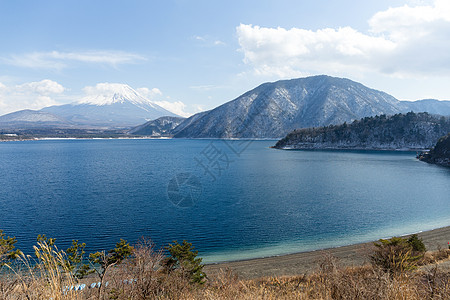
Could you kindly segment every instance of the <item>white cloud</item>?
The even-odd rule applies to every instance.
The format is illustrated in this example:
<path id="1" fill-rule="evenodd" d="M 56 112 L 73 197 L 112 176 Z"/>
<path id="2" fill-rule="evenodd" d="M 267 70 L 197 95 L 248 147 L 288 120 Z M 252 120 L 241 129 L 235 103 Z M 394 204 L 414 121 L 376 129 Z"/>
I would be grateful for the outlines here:
<path id="1" fill-rule="evenodd" d="M 181 101 L 168 101 L 169 97 L 165 97 L 159 88 L 154 88 L 150 89 L 145 87 L 136 89 L 137 92 L 150 100 L 156 104 L 180 116 L 184 117 L 188 117 L 193 114 L 185 111 L 187 107 L 186 104 Z"/>
<path id="2" fill-rule="evenodd" d="M 162 96 L 162 92 L 157 88 L 153 88 L 151 89 L 144 87 L 142 88 L 138 88 L 136 91 L 140 94 L 148 98 L 152 99 L 155 97 Z"/>
<path id="3" fill-rule="evenodd" d="M 37 82 L 31 82 L 15 85 L 8 86 L 4 84 L 0 83 L 0 115 L 24 109 L 40 109 L 44 107 L 59 104 L 56 99 L 62 94 L 64 93 L 65 89 L 62 85 L 54 81 L 47 79 Z"/>
<path id="4" fill-rule="evenodd" d="M 146 60 L 146 58 L 137 54 L 120 51 L 97 51 L 75 52 L 66 52 L 53 51 L 49 52 L 37 52 L 21 54 L 16 54 L 6 57 L 0 58 L 0 60 L 4 63 L 16 66 L 30 68 L 57 69 L 62 69 L 69 66 L 69 64 L 75 62 L 101 64 L 109 65 L 115 67 L 122 64 L 131 64 L 139 61 Z"/>
<path id="5" fill-rule="evenodd" d="M 205 37 L 195 35 L 194 38 L 194 39 L 199 41 L 203 41 L 203 42 L 207 40 L 204 38 Z"/>
<path id="6" fill-rule="evenodd" d="M 443 74 L 447 75 L 450 70 L 450 6 L 449 0 L 436 0 L 432 5 L 409 6 L 407 5 L 376 13 L 369 21 L 370 31 L 364 34 L 350 27 L 332 28 L 325 28 L 314 31 L 297 28 L 288 29 L 282 28 L 267 28 L 242 24 L 236 28 L 240 49 L 244 56 L 244 62 L 252 67 L 253 71 L 259 75 L 277 76 L 282 78 L 303 75 L 320 73 L 353 75 L 368 72 L 398 76 L 425 76 L 429 74 Z"/>
<path id="7" fill-rule="evenodd" d="M 369 21 L 371 32 L 378 33 L 385 33 L 391 40 L 398 41 L 406 41 L 412 38 L 422 37 L 428 35 L 434 35 L 440 28 L 436 28 L 436 25 L 444 25 L 435 23 L 450 22 L 450 2 L 447 0 L 438 0 L 432 5 L 421 5 L 413 7 L 406 5 L 402 6 L 402 7 L 390 8 L 388 10 L 376 13 Z"/>
<path id="8" fill-rule="evenodd" d="M 208 35 L 202 36 L 200 36 L 196 35 L 192 38 L 202 44 L 204 46 L 209 46 L 207 47 L 216 46 L 225 46 L 226 44 L 226 43 L 218 39 L 215 39 Z"/>
<path id="9" fill-rule="evenodd" d="M 205 91 L 209 91 L 217 89 L 222 88 L 222 86 L 214 85 L 197 85 L 195 86 L 190 86 L 189 88 L 193 90 L 205 92 Z"/>
<path id="10" fill-rule="evenodd" d="M 186 104 L 181 101 L 169 102 L 171 101 L 162 100 L 164 101 L 154 101 L 154 103 L 180 116 L 184 117 L 188 117 L 192 115 L 192 113 L 189 113 L 185 111 L 186 107 L 187 107 Z"/>
<path id="11" fill-rule="evenodd" d="M 17 85 L 15 88 L 16 91 L 22 91 L 29 92 L 41 95 L 58 94 L 63 93 L 65 89 L 62 85 L 54 81 L 47 79 L 46 79 L 39 82 L 33 82 L 25 83 L 21 85 Z"/>
<path id="12" fill-rule="evenodd" d="M 83 88 L 83 92 L 87 95 L 89 96 L 94 95 L 113 95 L 116 93 L 124 92 L 122 90 L 130 88 L 128 85 L 119 83 L 111 83 L 105 82 L 107 83 L 98 83 L 94 86 L 87 86 Z"/>

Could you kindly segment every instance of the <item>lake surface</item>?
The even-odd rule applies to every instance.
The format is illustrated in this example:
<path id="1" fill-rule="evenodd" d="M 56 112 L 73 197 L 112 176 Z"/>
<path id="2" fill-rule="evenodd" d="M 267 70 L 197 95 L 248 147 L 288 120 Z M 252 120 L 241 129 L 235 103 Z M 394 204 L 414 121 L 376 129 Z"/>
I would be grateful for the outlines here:
<path id="1" fill-rule="evenodd" d="M 213 262 L 285 254 L 362 242 L 450 225 L 450 169 L 424 163 L 416 160 L 413 152 L 327 151 L 283 151 L 269 148 L 276 141 L 168 140 L 48 140 L 0 143 L 0 227 L 8 236 L 17 236 L 19 248 L 30 254 L 38 233 L 56 238 L 60 248 L 66 249 L 74 238 L 87 244 L 87 251 L 111 249 L 121 237 L 133 243 L 143 236 L 151 238 L 160 248 L 173 240 L 188 240 L 198 249 L 205 262 Z"/>

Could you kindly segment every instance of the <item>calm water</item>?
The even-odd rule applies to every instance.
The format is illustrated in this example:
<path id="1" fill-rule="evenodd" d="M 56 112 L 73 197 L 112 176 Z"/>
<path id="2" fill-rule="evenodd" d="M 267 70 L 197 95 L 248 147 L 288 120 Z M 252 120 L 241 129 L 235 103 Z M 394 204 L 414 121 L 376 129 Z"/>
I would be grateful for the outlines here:
<path id="1" fill-rule="evenodd" d="M 122 237 L 133 243 L 142 236 L 149 237 L 160 247 L 171 241 L 186 239 L 193 243 L 207 262 L 211 262 L 282 254 L 348 244 L 425 230 L 450 225 L 450 169 L 427 164 L 416 160 L 414 153 L 339 151 L 282 151 L 269 148 L 275 141 L 167 140 L 48 140 L 40 141 L 0 143 L 0 227 L 8 235 L 18 237 L 18 247 L 30 252 L 37 235 L 43 233 L 56 238 L 60 248 L 67 248 L 72 238 L 85 242 L 89 251 L 109 249 Z"/>

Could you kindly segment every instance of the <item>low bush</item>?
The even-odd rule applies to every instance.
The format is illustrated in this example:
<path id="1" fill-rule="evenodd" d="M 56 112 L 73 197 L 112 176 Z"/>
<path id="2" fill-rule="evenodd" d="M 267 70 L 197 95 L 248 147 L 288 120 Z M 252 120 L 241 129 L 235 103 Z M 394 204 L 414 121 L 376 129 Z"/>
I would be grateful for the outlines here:
<path id="1" fill-rule="evenodd" d="M 370 257 L 373 265 L 379 267 L 386 272 L 388 272 L 393 276 L 403 274 L 407 271 L 414 270 L 420 262 L 420 261 L 424 256 L 426 249 L 421 239 L 418 238 L 417 235 L 412 235 L 408 240 L 400 237 L 394 237 L 390 239 L 382 239 L 374 243 L 376 248 L 374 252 Z"/>

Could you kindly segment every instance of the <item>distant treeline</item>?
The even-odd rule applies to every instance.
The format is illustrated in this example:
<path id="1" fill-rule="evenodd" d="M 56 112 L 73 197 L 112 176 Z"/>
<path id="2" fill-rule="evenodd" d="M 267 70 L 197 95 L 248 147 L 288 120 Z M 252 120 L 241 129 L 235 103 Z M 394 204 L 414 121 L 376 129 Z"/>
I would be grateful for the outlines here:
<path id="1" fill-rule="evenodd" d="M 441 137 L 450 132 L 450 118 L 426 113 L 418 113 L 411 112 L 404 114 L 396 114 L 391 116 L 381 115 L 372 117 L 368 117 L 356 120 L 349 124 L 333 125 L 322 127 L 302 129 L 295 130 L 287 135 L 287 136 L 276 143 L 275 148 L 296 149 L 316 149 L 325 148 L 348 149 L 427 149 L 432 147 L 437 141 Z"/>
<path id="2" fill-rule="evenodd" d="M 437 143 L 430 151 L 425 153 L 422 153 L 417 157 L 421 160 L 431 163 L 438 164 L 444 166 L 450 167 L 450 133 L 445 136 L 439 139 Z"/>
<path id="3" fill-rule="evenodd" d="M 125 137 L 130 136 L 127 134 L 127 130 L 117 129 L 83 129 L 61 128 L 34 128 L 30 129 L 0 129 L 0 140 L 16 140 L 48 137 L 49 138 L 112 138 Z M 18 136 L 11 136 L 12 133 Z"/>

